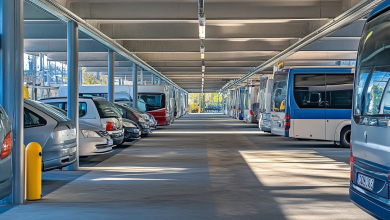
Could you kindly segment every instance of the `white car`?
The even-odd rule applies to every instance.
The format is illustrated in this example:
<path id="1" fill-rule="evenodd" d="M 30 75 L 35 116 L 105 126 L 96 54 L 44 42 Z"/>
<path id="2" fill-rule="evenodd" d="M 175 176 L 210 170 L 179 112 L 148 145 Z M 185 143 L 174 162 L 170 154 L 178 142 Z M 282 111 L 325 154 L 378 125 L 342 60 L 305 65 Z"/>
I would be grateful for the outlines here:
<path id="1" fill-rule="evenodd" d="M 122 117 L 118 110 L 112 103 L 107 100 L 103 98 L 97 97 L 79 97 L 79 119 L 100 128 L 100 129 L 108 132 L 112 140 L 114 145 L 118 145 L 123 143 L 124 139 L 124 131 L 123 126 Z M 67 97 L 56 97 L 54 98 L 48 98 L 40 100 L 44 103 L 59 107 L 67 112 Z"/>

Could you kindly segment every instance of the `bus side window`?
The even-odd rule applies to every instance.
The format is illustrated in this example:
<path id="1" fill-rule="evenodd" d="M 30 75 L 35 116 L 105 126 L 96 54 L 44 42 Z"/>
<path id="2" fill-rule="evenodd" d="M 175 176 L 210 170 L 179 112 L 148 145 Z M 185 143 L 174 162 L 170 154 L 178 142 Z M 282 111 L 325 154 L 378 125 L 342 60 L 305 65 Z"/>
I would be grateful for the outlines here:
<path id="1" fill-rule="evenodd" d="M 326 104 L 325 95 L 325 74 L 295 74 L 294 77 L 294 97 L 295 101 L 299 108 L 325 108 Z"/>
<path id="2" fill-rule="evenodd" d="M 326 87 L 327 95 L 326 93 L 327 104 L 327 108 L 338 109 L 351 109 L 352 107 L 353 80 L 354 78 L 353 74 L 327 74 L 326 77 L 327 84 Z"/>

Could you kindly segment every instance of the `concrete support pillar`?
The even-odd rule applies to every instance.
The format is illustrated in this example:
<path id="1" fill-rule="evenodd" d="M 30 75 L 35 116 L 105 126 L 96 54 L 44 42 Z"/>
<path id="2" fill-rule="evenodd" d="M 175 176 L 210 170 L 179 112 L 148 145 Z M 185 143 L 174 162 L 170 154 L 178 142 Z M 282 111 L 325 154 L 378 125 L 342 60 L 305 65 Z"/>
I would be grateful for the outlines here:
<path id="1" fill-rule="evenodd" d="M 136 64 L 134 62 L 133 65 L 133 75 L 132 73 L 133 77 L 133 98 L 132 96 L 133 100 L 133 107 L 137 108 L 138 96 L 138 70 L 137 70 L 138 68 Z"/>
<path id="2" fill-rule="evenodd" d="M 76 153 L 76 162 L 68 166 L 68 170 L 75 171 L 79 170 L 79 139 L 78 135 L 79 127 L 79 83 L 78 54 L 78 26 L 76 22 L 70 21 L 67 25 L 67 51 L 68 73 L 68 96 L 67 100 L 68 104 L 68 109 L 67 116 L 75 123 L 76 129 L 77 146 Z"/>
<path id="3" fill-rule="evenodd" d="M 115 63 L 115 52 L 111 50 L 109 50 L 108 53 L 108 101 L 113 102 L 115 101 L 115 89 L 114 91 L 115 83 L 115 77 L 114 79 L 115 71 L 114 67 Z"/>
<path id="4" fill-rule="evenodd" d="M 153 74 L 151 74 L 151 85 L 155 85 L 155 75 Z"/>
<path id="5" fill-rule="evenodd" d="M 0 65 L 0 103 L 9 117 L 12 125 L 12 162 L 13 172 L 12 195 L 4 199 L 2 203 L 15 204 L 21 204 L 24 202 L 23 173 L 24 169 L 23 164 L 24 147 L 23 144 L 24 140 L 23 131 L 23 82 L 24 58 L 23 54 L 24 50 L 23 37 L 23 0 L 0 0 L 1 20 L 0 30 L 1 34 Z"/>

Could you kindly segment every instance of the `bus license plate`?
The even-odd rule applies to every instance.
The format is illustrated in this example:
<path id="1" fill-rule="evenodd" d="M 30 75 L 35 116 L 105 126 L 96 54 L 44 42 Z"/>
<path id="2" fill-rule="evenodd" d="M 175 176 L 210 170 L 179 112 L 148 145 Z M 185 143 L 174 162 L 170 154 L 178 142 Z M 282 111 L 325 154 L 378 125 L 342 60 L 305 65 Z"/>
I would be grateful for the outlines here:
<path id="1" fill-rule="evenodd" d="M 357 180 L 358 185 L 370 190 L 371 192 L 373 189 L 374 183 L 374 179 L 358 173 Z"/>

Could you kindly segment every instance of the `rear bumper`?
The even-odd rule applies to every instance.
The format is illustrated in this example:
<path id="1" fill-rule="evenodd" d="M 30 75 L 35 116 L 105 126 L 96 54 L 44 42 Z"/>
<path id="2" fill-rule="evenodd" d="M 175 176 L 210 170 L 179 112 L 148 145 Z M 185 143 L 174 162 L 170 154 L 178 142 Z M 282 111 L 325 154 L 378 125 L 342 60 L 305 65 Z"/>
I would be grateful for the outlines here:
<path id="1" fill-rule="evenodd" d="M 127 141 L 132 141 L 140 138 L 140 133 L 139 129 L 132 129 L 126 130 L 125 128 L 125 135 L 124 140 Z"/>
<path id="2" fill-rule="evenodd" d="M 266 121 L 262 120 L 260 123 L 260 129 L 261 131 L 270 132 L 271 130 L 271 123 L 270 121 Z"/>
<path id="3" fill-rule="evenodd" d="M 156 121 L 157 121 L 157 125 L 161 126 L 163 125 L 167 125 L 167 120 L 166 116 L 165 116 L 158 117 L 160 116 L 154 116 Z"/>
<path id="4" fill-rule="evenodd" d="M 118 145 L 123 143 L 124 137 L 124 132 L 119 132 L 115 133 L 111 133 L 109 134 L 111 138 L 113 141 L 113 145 Z"/>
<path id="5" fill-rule="evenodd" d="M 12 177 L 10 178 L 9 179 L 5 181 L 0 183 L 0 200 L 6 197 L 11 194 L 12 190 Z"/>
<path id="6" fill-rule="evenodd" d="M 66 166 L 73 164 L 76 160 L 76 153 L 73 153 L 62 157 L 46 161 L 43 161 L 43 168 L 42 166 L 43 171 L 47 171 L 55 169 L 59 169 Z"/>
<path id="7" fill-rule="evenodd" d="M 390 207 L 378 201 L 360 193 L 355 189 L 353 187 L 354 183 L 351 183 L 351 188 L 349 189 L 349 193 L 351 201 L 360 208 L 368 213 L 373 216 L 380 219 L 388 219 L 390 215 Z"/>
<path id="8" fill-rule="evenodd" d="M 113 145 L 108 144 L 108 140 L 106 138 L 100 137 L 98 138 L 80 138 L 79 143 L 80 147 L 79 148 L 79 156 L 88 156 L 99 155 L 111 152 L 112 150 Z"/>

